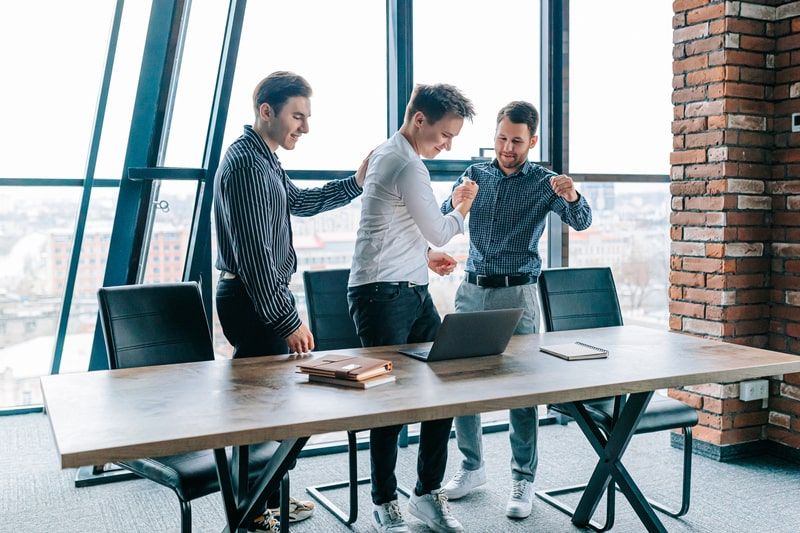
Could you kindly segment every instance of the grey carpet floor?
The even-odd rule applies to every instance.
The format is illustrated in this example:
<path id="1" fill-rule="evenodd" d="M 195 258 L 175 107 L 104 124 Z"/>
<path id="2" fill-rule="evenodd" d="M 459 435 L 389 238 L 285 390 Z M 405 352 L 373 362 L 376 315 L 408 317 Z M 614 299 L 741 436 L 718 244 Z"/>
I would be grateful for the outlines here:
<path id="1" fill-rule="evenodd" d="M 0 417 L 0 531 L 31 532 L 162 532 L 179 531 L 178 503 L 172 492 L 144 479 L 77 489 L 73 485 L 75 470 L 60 470 L 47 418 L 41 414 Z M 691 510 L 682 520 L 659 515 L 670 532 L 747 532 L 794 533 L 800 531 L 800 465 L 768 456 L 722 464 L 696 455 L 693 464 L 693 494 Z M 472 494 L 452 504 L 453 510 L 469 532 L 539 531 L 544 532 L 578 531 L 566 516 L 536 498 L 531 516 L 524 520 L 508 520 L 503 514 L 510 483 L 508 434 L 504 432 L 484 436 L 489 482 Z M 540 430 L 540 461 L 535 483 L 536 490 L 578 483 L 587 479 L 594 465 L 593 453 L 573 422 L 567 426 L 546 426 Z M 682 451 L 670 447 L 667 433 L 635 436 L 625 458 L 625 464 L 646 495 L 665 502 L 678 502 Z M 339 454 L 302 459 L 291 473 L 292 494 L 305 497 L 304 486 L 346 478 L 346 455 Z M 370 508 L 368 485 L 360 491 L 360 519 L 351 529 L 339 523 L 323 509 L 307 521 L 292 526 L 291 532 L 371 532 L 368 515 Z M 219 532 L 225 519 L 218 493 L 198 500 L 193 505 L 194 531 Z M 630 532 L 643 530 L 625 499 L 618 495 L 615 531 Z M 397 472 L 400 482 L 413 487 L 416 446 L 401 450 Z M 458 462 L 458 450 L 451 440 L 448 477 L 455 472 Z M 359 470 L 368 476 L 369 459 L 366 452 L 359 452 Z M 346 489 L 331 494 L 336 503 L 346 503 Z M 427 531 L 421 523 L 409 517 L 413 532 Z M 602 519 L 605 507 L 601 503 L 596 519 Z M 579 496 L 568 498 L 574 506 Z"/>

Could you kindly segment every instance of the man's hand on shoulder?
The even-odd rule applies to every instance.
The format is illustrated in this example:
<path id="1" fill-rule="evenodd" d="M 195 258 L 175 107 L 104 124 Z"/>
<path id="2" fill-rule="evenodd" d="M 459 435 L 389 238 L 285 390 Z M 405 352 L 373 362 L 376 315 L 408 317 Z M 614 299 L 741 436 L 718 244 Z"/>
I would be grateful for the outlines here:
<path id="1" fill-rule="evenodd" d="M 569 202 L 573 202 L 577 201 L 579 197 L 574 185 L 573 179 L 566 175 L 562 174 L 563 175 L 552 176 L 550 179 L 550 184 L 555 193 L 560 197 Z"/>
<path id="2" fill-rule="evenodd" d="M 456 260 L 444 252 L 434 251 L 429 251 L 428 256 L 428 267 L 433 271 L 441 276 L 447 275 L 453 272 L 457 264 Z"/>
<path id="3" fill-rule="evenodd" d="M 311 352 L 315 348 L 313 335 L 305 324 L 301 323 L 300 327 L 292 333 L 286 338 L 290 353 L 294 353 L 303 354 Z"/>

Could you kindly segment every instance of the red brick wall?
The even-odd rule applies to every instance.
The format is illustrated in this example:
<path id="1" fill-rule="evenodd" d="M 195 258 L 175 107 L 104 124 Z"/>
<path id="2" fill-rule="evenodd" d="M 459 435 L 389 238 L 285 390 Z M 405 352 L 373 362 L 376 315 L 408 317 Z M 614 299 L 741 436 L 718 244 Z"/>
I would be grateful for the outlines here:
<path id="1" fill-rule="evenodd" d="M 774 25 L 775 81 L 773 91 L 774 113 L 774 148 L 772 154 L 772 178 L 769 185 L 772 201 L 771 286 L 771 314 L 769 336 L 769 347 L 776 350 L 800 354 L 800 133 L 791 133 L 791 113 L 800 113 L 800 2 L 787 2 L 779 7 Z M 773 382 L 767 436 L 770 440 L 795 449 L 800 449 L 800 374 L 785 375 L 783 382 Z"/>
<path id="2" fill-rule="evenodd" d="M 800 134 L 790 134 L 789 115 L 800 108 L 800 2 L 692 0 L 674 1 L 673 98 L 674 110 L 671 185 L 673 211 L 671 217 L 670 328 L 684 332 L 718 338 L 726 341 L 800 353 L 800 138 Z M 701 410 L 697 438 L 719 448 L 757 442 L 766 437 L 800 448 L 800 380 L 797 375 L 774 380 L 769 409 L 762 409 L 761 401 L 741 402 L 738 398 L 738 384 L 714 384 L 670 392 Z"/>

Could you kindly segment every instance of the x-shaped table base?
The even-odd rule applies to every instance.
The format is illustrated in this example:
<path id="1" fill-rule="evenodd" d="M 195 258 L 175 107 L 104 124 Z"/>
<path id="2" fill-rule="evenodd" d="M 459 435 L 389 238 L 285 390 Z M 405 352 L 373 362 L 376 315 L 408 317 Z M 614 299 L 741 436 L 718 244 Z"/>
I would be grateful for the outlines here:
<path id="1" fill-rule="evenodd" d="M 246 525 L 263 512 L 269 495 L 279 488 L 288 491 L 288 483 L 284 482 L 286 474 L 294 463 L 308 439 L 307 437 L 282 441 L 265 470 L 255 482 L 252 490 L 248 492 L 248 446 L 242 446 L 234 448 L 233 463 L 238 475 L 235 481 L 232 476 L 225 449 L 215 449 L 214 453 L 217 467 L 217 473 L 227 519 L 227 525 L 222 533 L 230 533 L 238 531 L 246 531 Z M 281 498 L 281 517 L 288 517 L 288 509 L 284 509 L 285 498 Z"/>
<path id="2" fill-rule="evenodd" d="M 574 402 L 567 404 L 570 413 L 599 457 L 598 462 L 575 511 L 571 521 L 578 527 L 587 527 L 603 495 L 612 481 L 616 483 L 619 489 L 623 493 L 645 527 L 650 532 L 667 532 L 665 528 L 621 461 L 623 455 L 653 394 L 653 391 L 631 394 L 624 403 L 614 424 L 613 428 L 607 440 L 597 424 L 588 413 L 582 402 Z M 617 401 L 621 402 L 624 397 L 618 397 Z"/>

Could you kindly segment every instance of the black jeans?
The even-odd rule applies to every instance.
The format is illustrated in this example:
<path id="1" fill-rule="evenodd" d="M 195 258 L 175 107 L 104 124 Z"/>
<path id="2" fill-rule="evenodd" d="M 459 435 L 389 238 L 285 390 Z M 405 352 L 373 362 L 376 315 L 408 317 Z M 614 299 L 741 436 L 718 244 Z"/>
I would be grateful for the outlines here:
<path id="1" fill-rule="evenodd" d="M 218 284 L 216 294 L 216 305 L 219 318 L 225 337 L 234 348 L 233 359 L 258 356 L 287 354 L 289 350 L 285 339 L 276 334 L 273 328 L 262 321 L 256 311 L 252 301 L 248 295 L 242 281 L 237 279 L 221 279 Z M 279 508 L 279 490 L 269 496 L 267 503 L 268 508 Z"/>
<path id="2" fill-rule="evenodd" d="M 278 335 L 270 325 L 264 323 L 256 312 L 254 305 L 240 279 L 221 279 L 218 284 L 216 294 L 216 305 L 219 318 L 225 337 L 234 348 L 233 359 L 267 355 L 277 355 L 289 353 L 288 346 L 285 339 Z"/>
<path id="3" fill-rule="evenodd" d="M 441 321 L 426 286 L 413 286 L 382 283 L 375 283 L 348 289 L 349 309 L 363 346 L 378 346 L 433 341 Z M 440 488 L 446 467 L 448 442 L 453 418 L 430 421 L 421 423 L 420 442 L 418 452 L 416 494 L 421 495 Z M 378 505 L 397 499 L 397 480 L 395 474 L 398 438 L 402 425 L 371 429 L 370 436 L 372 502 Z"/>

